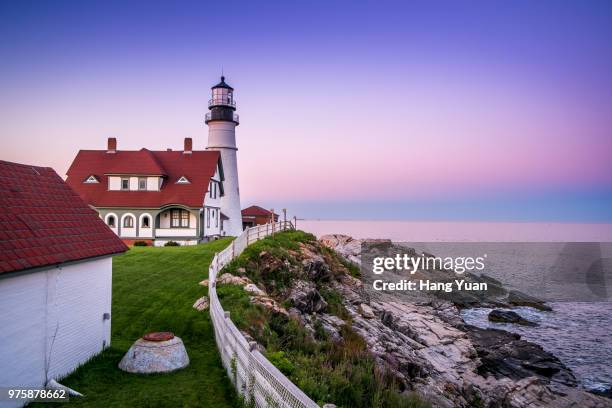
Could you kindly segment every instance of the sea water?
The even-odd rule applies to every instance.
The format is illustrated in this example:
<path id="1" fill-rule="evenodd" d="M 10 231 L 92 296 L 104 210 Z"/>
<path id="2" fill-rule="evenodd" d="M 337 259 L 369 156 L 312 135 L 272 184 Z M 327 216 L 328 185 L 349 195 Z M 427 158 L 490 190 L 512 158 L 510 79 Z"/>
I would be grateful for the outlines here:
<path id="1" fill-rule="evenodd" d="M 612 310 L 612 301 L 580 301 L 585 295 L 576 286 L 576 293 L 571 293 L 574 286 L 566 285 L 557 286 L 549 284 L 545 285 L 547 301 L 554 311 L 544 312 L 527 307 L 513 309 L 525 318 L 539 324 L 535 327 L 528 327 L 511 324 L 489 322 L 487 317 L 491 309 L 481 308 L 463 310 L 462 316 L 466 323 L 478 326 L 499 328 L 520 334 L 524 338 L 539 345 L 556 356 L 573 371 L 580 383 L 587 389 L 603 391 L 612 387 Z M 479 242 L 549 242 L 612 242 L 612 224 L 538 223 L 439 222 L 298 220 L 298 228 L 312 233 L 319 237 L 326 234 L 345 234 L 357 238 L 385 238 L 403 242 L 471 242 L 477 247 Z M 533 272 L 543 257 L 542 245 L 533 245 L 534 252 L 523 260 L 524 268 L 517 268 L 515 264 L 498 265 L 493 276 L 502 281 L 506 287 L 526 291 L 541 283 L 541 276 Z M 498 245 L 496 250 L 504 252 L 504 245 Z M 610 257 L 605 252 L 601 257 Z"/>

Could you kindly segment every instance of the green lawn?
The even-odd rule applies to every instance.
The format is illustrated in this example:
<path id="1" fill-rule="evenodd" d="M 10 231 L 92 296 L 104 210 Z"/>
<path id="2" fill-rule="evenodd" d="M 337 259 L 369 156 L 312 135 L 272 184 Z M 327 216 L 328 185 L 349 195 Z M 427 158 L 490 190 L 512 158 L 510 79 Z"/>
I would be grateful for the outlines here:
<path id="1" fill-rule="evenodd" d="M 197 283 L 207 277 L 209 264 L 215 253 L 223 249 L 231 241 L 224 239 L 198 246 L 153 248 L 149 247 L 135 247 L 125 254 L 113 258 L 112 346 L 60 382 L 84 394 L 85 398 L 72 398 L 70 405 L 101 407 L 238 407 L 239 403 L 222 367 L 214 339 L 213 329 L 208 311 L 199 312 L 191 307 L 196 299 L 207 293 L 206 289 Z M 184 341 L 191 362 L 187 368 L 173 373 L 161 375 L 138 375 L 125 373 L 117 368 L 117 364 L 132 343 L 145 333 L 152 331 L 172 331 Z"/>

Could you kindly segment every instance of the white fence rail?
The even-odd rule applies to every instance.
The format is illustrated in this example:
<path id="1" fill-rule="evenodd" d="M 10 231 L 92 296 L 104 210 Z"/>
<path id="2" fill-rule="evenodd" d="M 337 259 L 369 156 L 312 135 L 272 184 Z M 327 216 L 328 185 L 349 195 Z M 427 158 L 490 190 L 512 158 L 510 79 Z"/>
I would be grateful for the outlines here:
<path id="1" fill-rule="evenodd" d="M 255 349 L 255 342 L 249 343 L 231 320 L 229 312 L 224 311 L 218 299 L 216 291 L 216 279 L 218 274 L 231 260 L 240 255 L 247 246 L 273 233 L 295 228 L 290 222 L 282 221 L 253 227 L 247 229 L 224 250 L 216 254 L 209 268 L 209 289 L 210 313 L 214 328 L 216 341 L 224 367 L 236 389 L 244 398 L 247 404 L 252 404 L 259 408 L 318 408 L 317 404 L 313 401 L 267 360 L 265 356 Z"/>

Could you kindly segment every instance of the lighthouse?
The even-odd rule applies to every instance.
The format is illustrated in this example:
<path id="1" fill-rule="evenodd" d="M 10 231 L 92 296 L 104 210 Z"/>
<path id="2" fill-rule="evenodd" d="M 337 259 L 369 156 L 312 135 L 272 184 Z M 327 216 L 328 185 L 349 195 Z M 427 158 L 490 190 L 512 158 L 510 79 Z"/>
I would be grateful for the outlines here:
<path id="1" fill-rule="evenodd" d="M 237 236 L 242 233 L 242 224 L 237 163 L 237 150 L 235 132 L 236 127 L 239 123 L 239 117 L 235 112 L 236 106 L 233 94 L 235 90 L 225 82 L 225 77 L 221 75 L 221 81 L 216 85 L 212 87 L 212 97 L 208 103 L 210 112 L 206 113 L 205 122 L 209 128 L 208 145 L 206 149 L 220 151 L 224 175 L 224 194 L 221 198 L 221 213 L 225 216 L 223 222 L 223 230 L 226 235 Z"/>

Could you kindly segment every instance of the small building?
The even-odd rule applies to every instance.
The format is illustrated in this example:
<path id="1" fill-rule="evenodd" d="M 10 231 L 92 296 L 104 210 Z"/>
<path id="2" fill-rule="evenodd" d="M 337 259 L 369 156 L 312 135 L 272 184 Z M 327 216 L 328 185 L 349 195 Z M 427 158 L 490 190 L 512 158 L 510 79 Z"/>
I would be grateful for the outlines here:
<path id="1" fill-rule="evenodd" d="M 112 274 L 112 256 L 127 251 L 127 247 L 57 174 L 53 169 L 0 161 L 0 289 L 0 387 L 41 388 L 51 379 L 59 380 L 110 345 Z"/>
<path id="2" fill-rule="evenodd" d="M 212 150 L 197 151 L 192 149 L 192 138 L 185 138 L 183 151 L 152 151 L 145 148 L 136 151 L 118 150 L 116 138 L 108 138 L 107 150 L 83 150 L 79 151 L 67 173 L 67 183 L 91 206 L 96 209 L 108 227 L 128 244 L 138 241 L 143 241 L 160 246 L 169 241 L 190 245 L 225 235 L 221 213 L 221 198 L 224 194 L 224 175 L 220 152 Z"/>
<path id="3" fill-rule="evenodd" d="M 279 215 L 256 205 L 254 205 L 241 210 L 243 229 L 244 229 L 258 225 L 262 225 L 271 222 L 273 216 L 274 222 L 277 222 L 279 218 Z"/>

